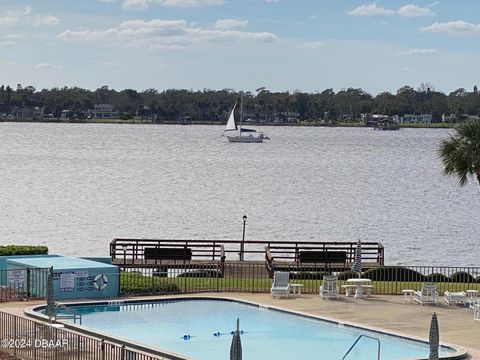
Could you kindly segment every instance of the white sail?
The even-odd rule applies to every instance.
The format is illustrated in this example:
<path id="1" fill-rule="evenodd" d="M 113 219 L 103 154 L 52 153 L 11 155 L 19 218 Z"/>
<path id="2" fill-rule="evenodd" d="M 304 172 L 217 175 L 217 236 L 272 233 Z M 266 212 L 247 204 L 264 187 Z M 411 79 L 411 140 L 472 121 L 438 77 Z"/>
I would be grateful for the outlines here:
<path id="1" fill-rule="evenodd" d="M 224 136 L 226 136 L 229 142 L 254 143 L 264 142 L 262 141 L 270 138 L 262 133 L 260 133 L 253 129 L 247 129 L 241 128 L 241 125 L 237 126 L 235 119 L 235 111 L 237 104 L 236 102 L 231 112 L 224 131 Z M 240 116 L 243 117 L 243 114 Z"/>
<path id="2" fill-rule="evenodd" d="M 225 128 L 225 131 L 236 130 L 238 130 L 238 128 L 235 121 L 234 114 L 237 104 L 236 103 L 231 112 Z"/>

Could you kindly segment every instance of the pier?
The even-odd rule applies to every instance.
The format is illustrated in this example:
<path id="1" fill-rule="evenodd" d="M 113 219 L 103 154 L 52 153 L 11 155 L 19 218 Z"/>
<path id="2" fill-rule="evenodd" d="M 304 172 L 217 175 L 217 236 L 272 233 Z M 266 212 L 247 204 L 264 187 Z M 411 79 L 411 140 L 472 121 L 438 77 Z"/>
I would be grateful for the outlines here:
<path id="1" fill-rule="evenodd" d="M 344 271 L 350 269 L 355 257 L 356 242 L 334 242 L 259 240 L 246 241 L 236 240 L 205 240 L 163 239 L 128 239 L 116 238 L 110 242 L 110 254 L 113 264 L 126 268 L 155 268 L 158 272 L 165 273 L 173 269 L 197 269 L 203 271 L 215 271 L 226 277 L 235 277 L 240 272 L 249 272 L 249 268 L 259 271 L 259 265 L 263 265 L 265 277 L 272 276 L 274 270 L 302 271 Z M 377 242 L 362 242 L 362 265 L 365 269 L 378 267 L 384 265 L 384 248 L 382 244 Z"/>

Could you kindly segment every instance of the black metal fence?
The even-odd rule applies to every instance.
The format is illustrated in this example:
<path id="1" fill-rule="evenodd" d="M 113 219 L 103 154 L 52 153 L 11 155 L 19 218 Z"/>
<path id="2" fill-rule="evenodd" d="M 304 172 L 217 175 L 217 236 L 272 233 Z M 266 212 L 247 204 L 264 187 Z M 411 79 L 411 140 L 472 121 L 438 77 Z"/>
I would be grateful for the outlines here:
<path id="1" fill-rule="evenodd" d="M 49 268 L 21 268 L 17 269 L 8 269 L 0 270 L 0 302 L 36 299 L 42 299 L 46 298 L 46 291 L 47 279 Z"/>
<path id="2" fill-rule="evenodd" d="M 122 295 L 144 295 L 209 292 L 238 292 L 269 293 L 272 281 L 264 263 L 254 262 L 239 262 L 226 263 L 225 268 L 221 271 L 208 265 L 163 265 L 121 268 L 120 285 Z M 480 267 L 403 266 L 385 266 L 366 270 L 360 274 L 347 270 L 333 273 L 338 276 L 339 285 L 348 284 L 347 279 L 360 277 L 371 279 L 374 294 L 402 294 L 403 289 L 419 290 L 423 283 L 437 283 L 439 293 L 442 294 L 446 291 L 480 290 Z M 290 277 L 290 283 L 302 284 L 302 293 L 310 294 L 318 293 L 324 275 L 329 273 L 323 268 L 316 269 L 293 265 L 289 267 Z"/>
<path id="3" fill-rule="evenodd" d="M 1 341 L 0 352 L 4 352 L 23 359 L 30 360 L 41 360 L 45 359 L 70 360 L 76 359 L 81 360 L 177 360 L 183 359 L 175 356 L 168 357 L 153 355 L 127 348 L 128 347 L 101 339 L 93 338 L 47 324 L 34 321 L 11 314 L 0 312 L 0 337 Z"/>

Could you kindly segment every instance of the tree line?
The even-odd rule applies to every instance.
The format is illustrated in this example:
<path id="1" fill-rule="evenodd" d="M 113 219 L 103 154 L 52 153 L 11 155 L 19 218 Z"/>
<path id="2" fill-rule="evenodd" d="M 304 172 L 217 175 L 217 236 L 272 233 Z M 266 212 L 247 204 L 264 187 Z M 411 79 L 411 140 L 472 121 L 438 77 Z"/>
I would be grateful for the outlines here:
<path id="1" fill-rule="evenodd" d="M 360 119 L 361 114 L 375 113 L 389 116 L 411 114 L 432 114 L 433 121 L 440 122 L 443 115 L 454 116 L 457 122 L 467 115 L 480 115 L 480 95 L 476 86 L 470 91 L 460 88 L 448 94 L 437 91 L 428 84 L 423 84 L 416 89 L 407 85 L 399 89 L 395 93 L 383 92 L 375 96 L 359 88 L 348 88 L 336 92 L 331 89 L 313 93 L 299 92 L 272 92 L 265 88 L 259 88 L 252 92 L 243 92 L 244 113 L 258 121 L 287 121 L 292 117 L 299 121 L 327 120 L 336 121 L 340 120 L 353 121 Z M 86 112 L 97 104 L 111 104 L 119 111 L 121 119 L 129 119 L 140 113 L 146 113 L 153 118 L 160 120 L 175 120 L 186 118 L 197 121 L 224 121 L 234 103 L 240 100 L 240 92 L 231 89 L 215 90 L 206 89 L 197 91 L 182 89 L 172 89 L 161 91 L 152 88 L 141 91 L 126 89 L 119 91 L 103 86 L 93 91 L 77 87 L 68 87 L 36 90 L 34 86 L 20 87 L 14 90 L 9 86 L 1 85 L 0 90 L 0 114 L 12 114 L 15 109 L 22 107 L 39 107 L 44 109 L 45 114 L 50 114 L 59 118 L 62 111 L 67 110 L 71 116 L 80 119 L 85 118 Z"/>

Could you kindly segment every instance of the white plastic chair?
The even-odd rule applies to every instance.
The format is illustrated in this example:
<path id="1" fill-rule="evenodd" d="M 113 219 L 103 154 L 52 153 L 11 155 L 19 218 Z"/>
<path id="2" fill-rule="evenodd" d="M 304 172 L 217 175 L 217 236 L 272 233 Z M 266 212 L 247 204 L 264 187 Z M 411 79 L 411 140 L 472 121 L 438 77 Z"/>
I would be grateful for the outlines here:
<path id="1" fill-rule="evenodd" d="M 478 296 L 479 292 L 476 290 L 467 290 L 466 295 L 467 295 L 466 304 L 467 305 L 471 308 L 474 309 L 474 307 L 476 304 L 480 304 L 480 299 Z"/>
<path id="2" fill-rule="evenodd" d="M 414 294 L 414 300 L 418 302 L 423 306 L 423 304 L 434 304 L 438 306 L 438 299 L 437 284 L 423 284 L 421 290 L 419 291 L 415 291 Z"/>
<path id="3" fill-rule="evenodd" d="M 324 299 L 328 297 L 333 297 L 337 299 L 338 301 L 339 297 L 339 288 L 337 284 L 337 276 L 327 275 L 326 274 L 323 278 L 323 282 L 321 286 L 320 287 L 320 291 L 319 293 L 323 300 Z"/>
<path id="4" fill-rule="evenodd" d="M 465 292 L 464 291 L 458 292 L 453 292 L 445 291 L 444 295 L 444 299 L 447 304 L 449 305 L 456 304 L 460 304 L 465 306 L 466 304 L 467 297 Z"/>
<path id="5" fill-rule="evenodd" d="M 282 296 L 288 297 L 290 293 L 289 272 L 285 272 L 277 271 L 275 273 L 274 271 L 274 276 L 273 283 L 271 289 L 271 296 L 273 297 L 277 295 Z"/>

